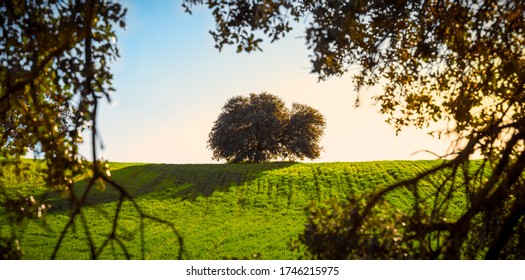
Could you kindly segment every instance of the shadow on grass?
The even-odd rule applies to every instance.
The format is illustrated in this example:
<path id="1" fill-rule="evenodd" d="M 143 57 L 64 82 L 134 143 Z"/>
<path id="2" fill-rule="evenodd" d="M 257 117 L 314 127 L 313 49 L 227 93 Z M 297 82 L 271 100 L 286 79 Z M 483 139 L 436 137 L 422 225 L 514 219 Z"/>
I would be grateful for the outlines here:
<path id="1" fill-rule="evenodd" d="M 193 200 L 200 196 L 207 197 L 218 191 L 225 192 L 232 188 L 254 180 L 261 176 L 267 171 L 290 167 L 296 163 L 276 162 L 275 163 L 227 164 L 155 164 L 133 165 L 112 171 L 112 179 L 126 188 L 134 198 L 146 197 L 155 199 L 178 198 L 182 200 Z M 107 185 L 107 189 L 97 185 L 100 190 L 92 190 L 87 200 L 87 205 L 93 205 L 117 201 L 120 194 Z M 56 199 L 53 203 L 54 212 L 69 209 L 69 203 L 64 199 Z M 85 189 L 86 181 L 82 181 L 75 185 L 79 194 Z"/>

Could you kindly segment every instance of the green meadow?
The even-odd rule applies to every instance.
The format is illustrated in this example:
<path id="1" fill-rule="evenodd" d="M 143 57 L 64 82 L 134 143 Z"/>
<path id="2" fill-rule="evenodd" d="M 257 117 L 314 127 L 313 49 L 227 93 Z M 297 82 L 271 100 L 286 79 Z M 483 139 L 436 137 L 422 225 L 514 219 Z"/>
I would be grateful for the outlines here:
<path id="1" fill-rule="evenodd" d="M 344 199 L 350 194 L 360 195 L 369 193 L 400 180 L 409 178 L 438 164 L 438 161 L 376 161 L 378 162 L 227 164 L 144 164 L 110 163 L 112 178 L 128 189 L 145 213 L 172 222 L 182 238 L 183 259 L 238 259 L 249 258 L 272 259 L 298 259 L 301 255 L 301 249 L 291 251 L 290 244 L 304 229 L 304 225 L 309 214 L 308 207 L 313 202 L 321 203 L 331 198 Z M 20 244 L 23 250 L 25 259 L 49 259 L 61 232 L 68 221 L 71 213 L 66 199 L 56 195 L 48 195 L 45 202 L 52 205 L 43 218 L 31 220 L 24 225 Z M 119 196 L 110 186 L 100 186 L 93 190 L 83 211 L 89 234 L 98 248 L 111 232 L 111 227 Z M 168 226 L 147 219 L 144 225 L 144 250 L 146 259 L 176 259 L 181 248 L 176 235 Z M 122 205 L 117 236 L 124 244 L 129 255 L 134 258 L 141 258 L 141 230 L 138 214 L 130 202 L 126 201 Z M 91 255 L 81 220 L 77 219 L 76 223 L 66 235 L 57 255 L 58 259 L 88 259 Z M 2 179 L 12 192 L 27 196 L 44 191 L 42 178 L 36 175 L 19 180 L 5 174 Z M 410 211 L 411 196 L 407 189 L 400 189 L 387 197 L 387 201 L 401 211 Z M 107 259 L 120 259 L 125 257 L 124 251 L 115 241 L 104 248 L 101 257 Z M 464 210 L 464 200 L 459 198 L 453 201 L 452 212 Z M 0 209 L 0 230 L 8 231 L 5 220 L 5 209 Z M 80 181 L 76 185 L 80 190 L 85 182 Z"/>

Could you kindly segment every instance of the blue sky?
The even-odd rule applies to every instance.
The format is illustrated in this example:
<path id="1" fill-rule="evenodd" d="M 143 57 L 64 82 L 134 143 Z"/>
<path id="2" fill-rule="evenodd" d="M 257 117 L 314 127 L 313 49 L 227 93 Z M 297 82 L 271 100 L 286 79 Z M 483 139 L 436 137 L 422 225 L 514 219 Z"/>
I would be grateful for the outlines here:
<path id="1" fill-rule="evenodd" d="M 223 105 L 230 97 L 265 91 L 280 96 L 289 107 L 294 102 L 307 104 L 319 110 L 327 118 L 327 127 L 322 142 L 324 150 L 319 161 L 358 161 L 404 159 L 435 159 L 433 155 L 426 153 L 412 154 L 422 149 L 444 154 L 449 145 L 445 140 L 432 139 L 425 131 L 405 129 L 397 138 L 393 128 L 384 122 L 384 117 L 377 113 L 377 108 L 373 107 L 370 97 L 381 92 L 380 87 L 363 90 L 360 94 L 362 106 L 357 109 L 353 107 L 356 96 L 350 74 L 318 83 L 316 75 L 310 73 L 309 53 L 302 38 L 304 30 L 298 27 L 283 40 L 263 45 L 263 52 L 247 54 L 237 54 L 234 47 L 227 47 L 221 52 L 214 48 L 214 42 L 208 32 L 215 25 L 208 9 L 197 7 L 192 15 L 184 13 L 179 1 L 127 1 L 122 2 L 128 9 L 126 20 L 127 28 L 118 32 L 118 45 L 122 56 L 112 66 L 116 91 L 112 97 L 112 102 L 101 106 L 99 117 L 99 131 L 104 147 L 101 154 L 106 160 L 126 162 L 181 163 L 210 163 L 212 154 L 206 147 L 209 132 Z M 90 155 L 87 145 L 81 148 L 85 155 Z"/>

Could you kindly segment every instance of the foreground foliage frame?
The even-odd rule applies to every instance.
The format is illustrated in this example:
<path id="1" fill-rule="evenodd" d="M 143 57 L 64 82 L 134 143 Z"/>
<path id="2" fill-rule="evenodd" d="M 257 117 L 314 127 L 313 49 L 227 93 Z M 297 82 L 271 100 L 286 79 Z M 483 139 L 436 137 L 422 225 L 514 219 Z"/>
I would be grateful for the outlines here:
<path id="1" fill-rule="evenodd" d="M 123 201 L 129 201 L 138 214 L 140 222 L 141 258 L 145 257 L 144 222 L 148 220 L 167 225 L 173 232 L 180 245 L 177 257 L 182 258 L 183 250 L 182 238 L 171 222 L 159 219 L 144 212 L 125 188 L 111 179 L 107 163 L 99 158 L 97 152 L 101 144 L 97 128 L 97 115 L 99 102 L 104 98 L 110 101 L 112 75 L 109 70 L 109 64 L 119 56 L 114 25 L 125 26 L 124 18 L 126 11 L 120 4 L 113 1 L 88 0 L 84 1 L 25 1 L 7 0 L 0 3 L 2 38 L 0 42 L 0 141 L 2 169 L 15 169 L 19 180 L 23 180 L 27 174 L 22 158 L 29 148 L 43 159 L 46 185 L 45 195 L 24 197 L 11 194 L 3 179 L 0 183 L 0 200 L 6 211 L 7 221 L 11 229 L 0 236 L 0 258 L 22 258 L 22 249 L 19 242 L 26 219 L 41 219 L 45 223 L 45 213 L 52 205 L 47 204 L 45 199 L 52 193 L 68 197 L 71 209 L 69 220 L 62 230 L 50 258 L 56 258 L 65 238 L 75 227 L 76 220 L 82 225 L 92 260 L 98 258 L 108 246 L 117 246 L 130 258 L 126 245 L 117 233 Z M 96 190 L 97 185 L 112 188 L 120 194 L 112 220 L 112 231 L 99 246 L 94 243 L 84 212 L 88 195 Z M 92 161 L 88 160 L 79 154 L 78 145 L 84 141 L 82 135 L 90 131 Z M 89 178 L 87 185 L 82 190 L 75 182 L 79 178 Z"/>

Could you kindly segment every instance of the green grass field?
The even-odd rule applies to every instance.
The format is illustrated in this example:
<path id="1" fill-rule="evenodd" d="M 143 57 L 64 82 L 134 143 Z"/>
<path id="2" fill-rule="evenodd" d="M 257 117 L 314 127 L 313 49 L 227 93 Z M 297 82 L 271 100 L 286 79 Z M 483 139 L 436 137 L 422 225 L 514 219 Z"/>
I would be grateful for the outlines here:
<path id="1" fill-rule="evenodd" d="M 302 252 L 290 250 L 289 242 L 302 232 L 308 213 L 307 206 L 313 201 L 323 201 L 330 198 L 344 199 L 350 193 L 365 194 L 404 178 L 408 178 L 437 164 L 437 161 L 383 161 L 377 162 L 343 163 L 202 164 L 191 165 L 161 164 L 137 164 L 111 163 L 112 178 L 127 188 L 134 196 L 145 212 L 174 223 L 183 238 L 183 259 L 259 258 L 266 259 L 297 259 Z M 53 206 L 43 220 L 31 221 L 25 226 L 21 244 L 26 259 L 49 259 L 61 230 L 68 220 L 70 214 L 65 199 L 55 196 L 47 199 Z M 110 232 L 113 212 L 116 208 L 118 197 L 108 186 L 105 190 L 95 190 L 89 199 L 89 206 L 83 210 L 94 241 L 98 247 Z M 176 236 L 166 225 L 148 221 L 145 227 L 145 250 L 147 259 L 176 259 L 179 246 Z M 140 258 L 140 240 L 138 215 L 129 202 L 124 202 L 119 224 L 121 228 L 116 235 L 125 242 L 130 255 L 135 258 Z M 82 225 L 78 220 L 74 231 L 69 231 L 58 253 L 58 259 L 87 259 L 90 255 Z M 11 189 L 21 194 L 30 194 L 43 190 L 40 177 L 35 176 L 18 183 L 11 182 Z M 402 189 L 389 195 L 387 201 L 402 211 L 407 211 L 411 203 L 408 191 Z M 103 250 L 102 257 L 107 259 L 124 258 L 123 251 L 115 243 Z M 0 218 L 0 231 L 10 230 Z M 453 207 L 463 209 L 462 200 L 458 199 Z M 2 180 L 14 180 L 5 174 Z"/>

